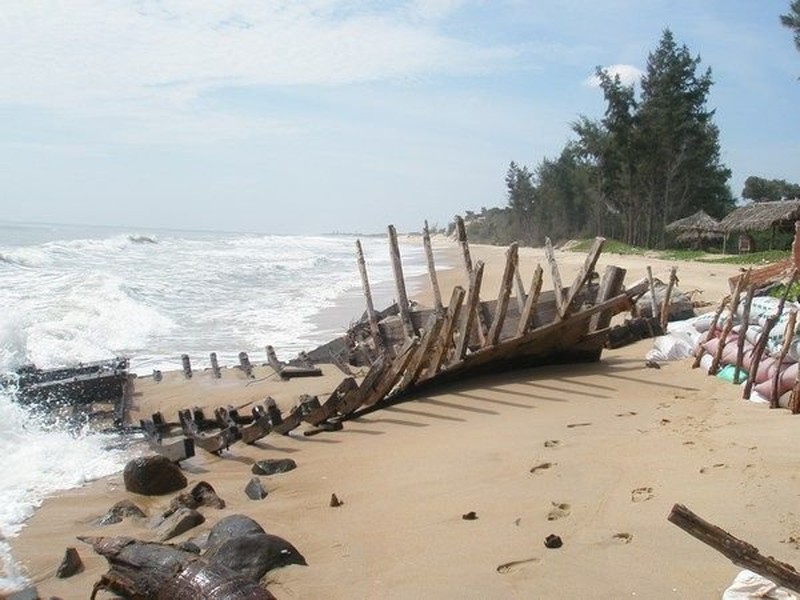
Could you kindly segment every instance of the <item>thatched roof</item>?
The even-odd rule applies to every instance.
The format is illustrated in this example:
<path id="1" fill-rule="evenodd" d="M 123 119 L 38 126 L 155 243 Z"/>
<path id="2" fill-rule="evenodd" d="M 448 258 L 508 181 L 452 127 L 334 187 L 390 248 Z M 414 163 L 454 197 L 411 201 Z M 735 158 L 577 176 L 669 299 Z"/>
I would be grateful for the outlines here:
<path id="1" fill-rule="evenodd" d="M 800 199 L 766 202 L 756 202 L 736 209 L 725 217 L 720 223 L 720 227 L 726 232 L 737 231 L 761 231 L 768 230 L 774 226 L 784 224 L 789 224 L 800 219 Z"/>
<path id="2" fill-rule="evenodd" d="M 669 224 L 664 228 L 668 232 L 716 232 L 720 231 L 719 222 L 701 209 L 692 215 L 675 221 Z"/>

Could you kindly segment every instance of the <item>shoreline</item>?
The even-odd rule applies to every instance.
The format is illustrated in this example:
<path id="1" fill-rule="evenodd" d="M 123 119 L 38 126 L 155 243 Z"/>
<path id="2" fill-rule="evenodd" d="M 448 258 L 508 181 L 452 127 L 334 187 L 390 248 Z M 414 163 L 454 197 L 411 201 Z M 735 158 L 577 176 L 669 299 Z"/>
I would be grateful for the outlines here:
<path id="1" fill-rule="evenodd" d="M 224 510 L 203 510 L 208 522 L 176 540 L 199 534 L 228 513 L 244 512 L 299 548 L 311 566 L 287 566 L 267 574 L 268 589 L 278 597 L 484 598 L 489 597 L 603 597 L 694 598 L 720 594 L 740 569 L 665 521 L 670 506 L 677 501 L 778 559 L 800 564 L 800 518 L 793 513 L 794 422 L 787 412 L 742 402 L 737 388 L 691 368 L 686 360 L 647 370 L 643 356 L 653 343 L 649 339 L 619 350 L 605 352 L 598 363 L 535 368 L 469 379 L 347 422 L 343 430 L 312 438 L 268 436 L 259 447 L 234 447 L 222 458 L 203 454 L 184 463 L 190 486 L 206 479 L 229 504 Z M 67 581 L 52 577 L 66 545 L 75 545 L 75 535 L 149 535 L 143 524 L 128 521 L 101 529 L 90 522 L 120 498 L 131 498 L 151 515 L 167 504 L 170 497 L 145 498 L 126 493 L 117 474 L 47 500 L 11 544 L 41 593 L 74 597 L 76 590 L 86 590 L 106 569 L 105 560 L 78 544 L 87 571 Z M 711 302 L 727 291 L 727 277 L 736 273 L 736 267 L 680 262 L 681 290 L 705 282 L 703 297 Z M 271 494 L 261 502 L 250 501 L 241 494 L 254 459 L 285 456 L 296 459 L 297 470 L 261 479 Z M 473 259 L 487 262 L 483 298 L 493 298 L 502 272 L 505 248 L 473 245 Z M 629 268 L 628 283 L 642 275 L 646 264 L 652 264 L 657 274 L 674 263 L 640 257 L 602 255 L 598 270 L 610 263 Z M 445 250 L 454 266 L 438 275 L 443 298 L 464 279 L 457 245 Z M 570 281 L 585 255 L 557 252 L 564 280 Z M 529 277 L 542 250 L 521 248 L 523 279 Z M 546 549 L 541 541 L 552 532 L 562 537 L 565 546 L 557 550 Z M 413 296 L 424 301 L 431 291 L 418 276 Z M 345 502 L 339 509 L 327 505 L 332 492 Z M 468 522 L 461 517 L 472 510 L 478 518 Z M 658 563 L 658 570 L 634 567 Z"/>

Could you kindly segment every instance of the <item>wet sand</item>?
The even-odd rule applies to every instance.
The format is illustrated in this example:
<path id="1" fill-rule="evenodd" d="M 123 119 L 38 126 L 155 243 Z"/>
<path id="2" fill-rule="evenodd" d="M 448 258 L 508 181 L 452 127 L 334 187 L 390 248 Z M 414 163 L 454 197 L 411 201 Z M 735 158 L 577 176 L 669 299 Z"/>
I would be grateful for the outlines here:
<path id="1" fill-rule="evenodd" d="M 623 349 L 605 352 L 599 363 L 539 368 L 471 379 L 346 423 L 343 430 L 313 437 L 269 435 L 252 448 L 237 443 L 220 458 L 203 453 L 183 464 L 190 485 L 207 480 L 227 503 L 225 510 L 202 509 L 207 522 L 175 540 L 181 541 L 204 531 L 225 515 L 241 512 L 254 517 L 267 531 L 287 538 L 304 554 L 310 566 L 289 566 L 269 572 L 264 581 L 277 598 L 718 598 L 740 569 L 665 520 L 673 503 L 680 503 L 781 560 L 800 565 L 800 512 L 796 507 L 796 420 L 788 412 L 745 403 L 736 387 L 691 368 L 688 360 L 649 369 L 642 358 L 653 342 L 644 341 Z M 152 532 L 144 524 L 129 521 L 101 528 L 91 523 L 119 499 L 131 498 L 151 516 L 167 506 L 171 497 L 146 498 L 125 492 L 120 473 L 46 501 L 11 546 L 43 597 L 86 598 L 107 564 L 74 538 L 78 535 L 129 535 L 151 540 Z M 736 267 L 680 262 L 681 290 L 702 289 L 705 300 L 717 303 Z M 251 390 L 254 397 L 269 393 L 290 404 L 299 392 L 331 390 L 342 374 L 326 368 L 326 378 L 284 382 L 267 377 Z M 294 458 L 299 468 L 288 473 L 261 478 L 270 495 L 262 501 L 250 501 L 243 492 L 255 459 Z M 472 256 L 487 262 L 483 298 L 495 296 L 506 250 L 473 245 Z M 647 263 L 664 279 L 671 264 L 644 257 L 603 255 L 597 271 L 609 263 L 629 268 L 628 283 L 644 275 Z M 53 576 L 67 546 L 76 546 L 87 567 L 83 573 L 62 581 Z M 197 403 L 196 389 L 177 380 L 160 408 Z M 570 282 L 585 256 L 558 251 L 564 282 Z M 454 284 L 465 285 L 461 267 L 440 274 L 442 293 L 447 299 Z M 520 259 L 526 286 L 542 251 L 523 248 Z M 542 540 L 553 533 L 564 540 L 560 549 L 547 549 Z M 453 265 L 461 264 L 458 249 L 441 249 Z M 219 388 L 203 396 L 214 404 L 224 395 Z M 332 492 L 345 503 L 338 508 L 328 506 Z M 422 302 L 431 299 L 426 287 L 417 296 Z"/>

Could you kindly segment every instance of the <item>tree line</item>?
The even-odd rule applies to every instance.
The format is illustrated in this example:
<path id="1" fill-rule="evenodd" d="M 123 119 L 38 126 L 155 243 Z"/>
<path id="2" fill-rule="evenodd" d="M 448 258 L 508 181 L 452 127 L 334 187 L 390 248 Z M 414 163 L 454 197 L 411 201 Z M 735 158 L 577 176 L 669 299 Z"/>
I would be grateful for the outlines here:
<path id="1" fill-rule="evenodd" d="M 554 240 L 600 235 L 644 247 L 663 247 L 667 241 L 665 225 L 701 209 L 719 219 L 736 206 L 728 181 L 732 172 L 722 163 L 718 129 L 714 122 L 714 110 L 708 107 L 708 95 L 713 84 L 711 68 L 702 69 L 700 56 L 693 56 L 685 45 L 678 45 L 671 30 L 665 29 L 655 50 L 648 55 L 646 69 L 637 85 L 625 83 L 598 66 L 595 73 L 606 103 L 603 118 L 594 119 L 581 115 L 570 125 L 574 138 L 568 141 L 556 158 L 545 158 L 533 169 L 511 161 L 505 179 L 507 206 L 466 214 L 471 239 L 504 245 L 514 240 L 530 245 L 542 245 L 546 236 Z M 747 179 L 741 197 L 758 201 L 800 196 L 800 186 L 781 180 L 769 180 L 753 176 Z M 780 17 L 784 25 L 794 28 L 796 41 L 800 50 L 800 0 L 791 2 L 791 14 Z"/>

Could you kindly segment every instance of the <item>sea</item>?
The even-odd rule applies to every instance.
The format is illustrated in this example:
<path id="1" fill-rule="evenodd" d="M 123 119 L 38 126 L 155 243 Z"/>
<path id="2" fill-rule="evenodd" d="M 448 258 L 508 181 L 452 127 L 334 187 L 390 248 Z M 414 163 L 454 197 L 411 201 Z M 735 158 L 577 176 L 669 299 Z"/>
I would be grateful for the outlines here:
<path id="1" fill-rule="evenodd" d="M 42 368 L 66 366 L 119 356 L 129 357 L 131 371 L 138 374 L 181 368 L 181 354 L 189 354 L 194 369 L 209 366 L 209 352 L 216 352 L 221 365 L 238 365 L 238 353 L 246 350 L 253 361 L 265 360 L 265 345 L 272 345 L 280 358 L 289 359 L 302 350 L 310 350 L 340 334 L 365 311 L 355 250 L 355 235 L 288 236 L 241 233 L 153 230 L 46 224 L 0 223 L 0 374 L 30 363 Z M 0 591 L 25 586 L 25 570 L 14 561 L 7 540 L 18 534 L 27 520 L 46 497 L 120 471 L 132 455 L 115 434 L 96 433 L 87 425 L 65 424 L 15 402 L 13 386 L 0 392 Z M 376 308 L 388 305 L 395 295 L 390 257 L 386 237 L 361 237 Z M 411 294 L 427 270 L 422 245 L 400 242 L 404 271 Z"/>

